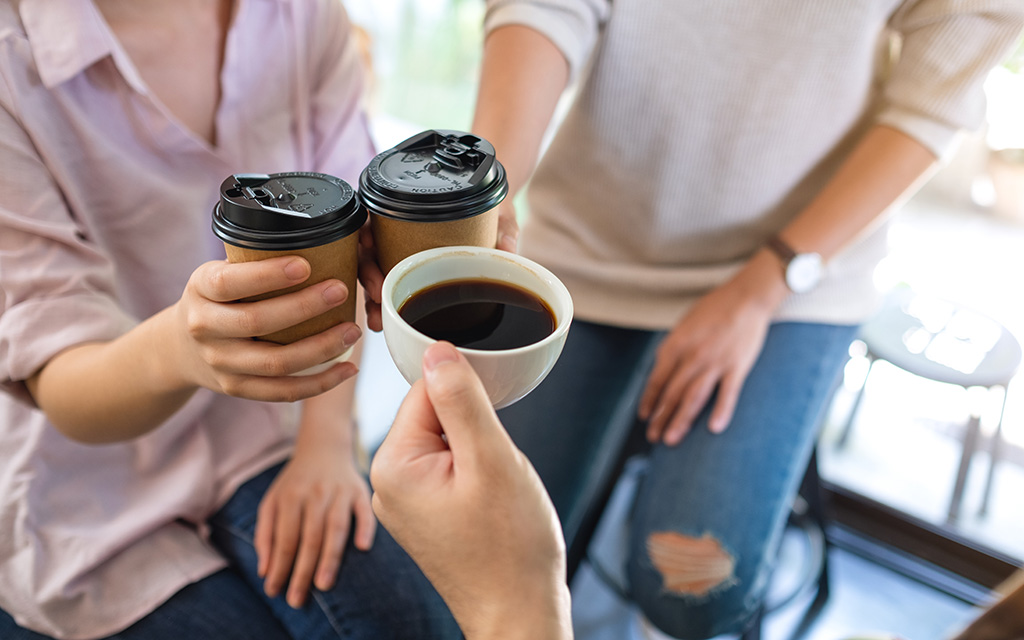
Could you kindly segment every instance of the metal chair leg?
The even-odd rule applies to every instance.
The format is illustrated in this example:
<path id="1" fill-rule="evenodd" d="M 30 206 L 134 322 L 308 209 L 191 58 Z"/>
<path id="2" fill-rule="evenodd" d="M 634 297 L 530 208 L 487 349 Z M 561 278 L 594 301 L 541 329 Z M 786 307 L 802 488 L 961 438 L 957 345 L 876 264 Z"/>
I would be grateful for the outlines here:
<path id="1" fill-rule="evenodd" d="M 993 486 L 995 469 L 1002 453 L 1002 438 L 1003 420 L 1008 394 L 1008 385 L 1003 385 L 1004 393 L 996 429 L 990 447 L 990 462 L 981 504 L 978 511 L 978 517 L 984 517 L 987 515 L 990 497 Z"/>
<path id="2" fill-rule="evenodd" d="M 950 501 L 947 518 L 947 524 L 955 525 L 959 517 L 962 500 L 968 474 L 973 457 L 976 451 L 980 432 L 980 416 L 972 415 L 968 421 L 962 446 L 961 458 L 955 482 Z"/>
<path id="3" fill-rule="evenodd" d="M 869 362 L 867 371 L 862 384 L 856 395 L 852 406 L 838 438 L 834 445 L 836 449 L 841 449 L 845 447 L 848 441 L 855 420 L 859 412 L 867 383 L 874 365 L 877 359 L 869 353 L 867 356 Z"/>

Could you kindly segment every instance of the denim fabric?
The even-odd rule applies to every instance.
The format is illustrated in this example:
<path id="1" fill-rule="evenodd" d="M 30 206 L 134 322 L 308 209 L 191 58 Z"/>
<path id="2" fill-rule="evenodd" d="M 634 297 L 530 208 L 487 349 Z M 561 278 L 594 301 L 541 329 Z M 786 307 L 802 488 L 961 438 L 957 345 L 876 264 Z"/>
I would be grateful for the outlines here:
<path id="1" fill-rule="evenodd" d="M 314 589 L 303 608 L 297 611 L 286 604 L 283 595 L 270 599 L 262 592 L 262 581 L 256 574 L 257 559 L 252 543 L 258 503 L 282 466 L 277 464 L 242 485 L 223 508 L 210 519 L 212 544 L 231 562 L 231 567 L 185 587 L 160 607 L 124 631 L 112 636 L 109 640 L 336 640 L 443 640 L 463 637 L 447 608 L 416 565 L 383 528 L 378 527 L 372 549 L 366 553 L 355 548 L 349 539 L 335 587 L 325 592 Z M 0 610 L 0 640 L 50 640 L 45 636 L 18 627 L 10 616 Z"/>
<path id="2" fill-rule="evenodd" d="M 180 590 L 159 608 L 120 633 L 110 636 L 108 640 L 254 640 L 292 640 L 290 636 L 242 578 L 230 570 L 225 569 Z M 4 640 L 50 640 L 49 637 L 19 627 L 9 615 L 0 610 L 0 637 Z"/>
<path id="3" fill-rule="evenodd" d="M 746 381 L 729 429 L 714 436 L 707 430 L 710 402 L 679 447 L 653 446 L 630 513 L 626 574 L 629 595 L 647 618 L 665 632 L 676 637 L 694 640 L 743 631 L 763 599 L 790 507 L 811 452 L 822 411 L 856 333 L 856 327 L 781 322 L 770 327 L 762 352 Z M 563 354 L 552 372 L 533 394 L 499 414 L 515 441 L 535 465 L 556 504 L 569 545 L 578 533 L 580 522 L 632 429 L 645 428 L 633 418 L 656 348 L 665 334 L 574 321 Z M 648 555 L 649 537 L 663 531 L 696 538 L 710 535 L 735 562 L 732 578 L 701 595 L 670 590 Z"/>
<path id="4" fill-rule="evenodd" d="M 355 548 L 350 537 L 335 586 L 327 592 L 314 590 L 302 609 L 296 610 L 287 605 L 282 594 L 265 602 L 272 612 L 295 640 L 310 640 L 328 638 L 379 640 L 440 640 L 461 638 L 461 633 L 446 606 L 420 570 L 383 527 L 378 526 L 372 549 L 366 553 Z M 262 580 L 256 575 L 257 557 L 252 543 L 258 504 L 279 470 L 276 466 L 255 477 L 240 488 L 226 505 L 210 519 L 213 543 L 252 588 L 262 594 Z"/>

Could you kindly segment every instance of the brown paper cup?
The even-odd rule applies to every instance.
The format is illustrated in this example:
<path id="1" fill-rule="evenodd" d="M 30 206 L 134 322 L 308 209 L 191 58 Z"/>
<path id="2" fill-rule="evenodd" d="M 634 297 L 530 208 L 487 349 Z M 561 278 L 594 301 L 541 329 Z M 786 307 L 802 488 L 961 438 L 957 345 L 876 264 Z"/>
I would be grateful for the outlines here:
<path id="1" fill-rule="evenodd" d="M 244 301 L 257 301 L 290 293 L 332 278 L 340 280 L 348 287 L 349 297 L 343 304 L 315 317 L 286 329 L 258 337 L 262 339 L 282 344 L 288 344 L 319 333 L 338 324 L 355 320 L 358 233 L 353 233 L 331 243 L 306 249 L 281 251 L 252 250 L 225 243 L 228 261 L 234 263 L 253 261 L 288 255 L 296 255 L 305 258 L 311 266 L 311 273 L 308 279 L 299 285 L 249 298 Z"/>
<path id="2" fill-rule="evenodd" d="M 468 218 L 439 222 L 405 221 L 370 212 L 370 221 L 379 265 L 385 275 L 397 264 L 407 257 L 424 250 L 448 246 L 475 246 L 493 249 L 496 245 L 498 225 L 498 207 Z"/>

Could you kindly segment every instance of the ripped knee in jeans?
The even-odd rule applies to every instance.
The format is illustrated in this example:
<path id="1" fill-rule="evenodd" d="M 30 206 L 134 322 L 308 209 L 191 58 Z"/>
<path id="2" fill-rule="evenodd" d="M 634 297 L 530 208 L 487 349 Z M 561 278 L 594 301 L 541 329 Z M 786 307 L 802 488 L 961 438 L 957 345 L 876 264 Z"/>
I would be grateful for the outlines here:
<path id="1" fill-rule="evenodd" d="M 729 586 L 736 582 L 734 571 L 736 560 L 717 539 L 706 533 L 699 537 L 689 536 L 674 532 L 652 532 L 647 539 L 647 553 L 655 568 L 662 577 L 664 590 L 674 594 L 701 597 L 721 588 Z"/>

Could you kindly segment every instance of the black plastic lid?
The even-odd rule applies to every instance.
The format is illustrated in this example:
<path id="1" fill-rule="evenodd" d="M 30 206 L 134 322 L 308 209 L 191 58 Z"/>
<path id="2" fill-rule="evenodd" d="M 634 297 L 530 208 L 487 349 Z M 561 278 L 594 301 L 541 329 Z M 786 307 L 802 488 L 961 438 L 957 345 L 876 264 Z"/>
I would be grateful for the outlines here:
<path id="1" fill-rule="evenodd" d="M 499 204 L 508 192 L 505 170 L 495 156 L 494 147 L 484 139 L 464 132 L 449 130 L 428 130 L 412 137 L 375 157 L 360 176 L 359 196 L 365 206 L 373 213 L 404 220 L 427 221 L 446 221 L 470 217 L 487 211 Z"/>
<path id="2" fill-rule="evenodd" d="M 271 174 L 236 174 L 226 179 L 220 186 L 220 201 L 213 209 L 213 232 L 225 242 L 245 248 L 270 251 L 304 249 L 329 243 L 355 233 L 366 221 L 366 214 L 349 183 L 328 174 L 305 172 L 290 172 Z"/>

